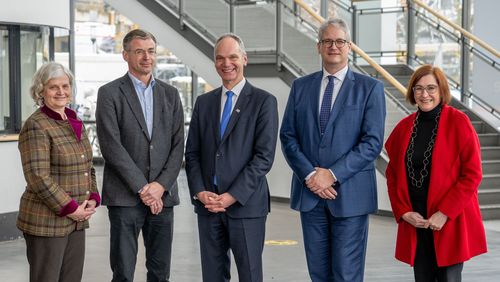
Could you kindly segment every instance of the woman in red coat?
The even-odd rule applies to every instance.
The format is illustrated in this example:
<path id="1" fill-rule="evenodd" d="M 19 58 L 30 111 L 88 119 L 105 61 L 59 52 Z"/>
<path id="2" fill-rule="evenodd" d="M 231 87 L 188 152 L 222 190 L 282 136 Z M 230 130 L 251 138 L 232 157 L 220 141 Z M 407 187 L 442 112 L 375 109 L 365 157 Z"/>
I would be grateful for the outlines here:
<path id="1" fill-rule="evenodd" d="M 398 224 L 398 230 L 396 246 L 396 259 L 414 266 L 415 281 L 460 281 L 464 261 L 487 251 L 484 228 L 479 208 L 477 192 L 482 176 L 479 140 L 473 127 L 465 114 L 447 105 L 452 100 L 447 80 L 441 69 L 428 65 L 424 65 L 415 71 L 409 82 L 406 99 L 412 104 L 418 106 L 418 111 L 400 121 L 391 134 L 385 145 L 390 160 L 386 172 L 388 191 L 394 216 Z"/>

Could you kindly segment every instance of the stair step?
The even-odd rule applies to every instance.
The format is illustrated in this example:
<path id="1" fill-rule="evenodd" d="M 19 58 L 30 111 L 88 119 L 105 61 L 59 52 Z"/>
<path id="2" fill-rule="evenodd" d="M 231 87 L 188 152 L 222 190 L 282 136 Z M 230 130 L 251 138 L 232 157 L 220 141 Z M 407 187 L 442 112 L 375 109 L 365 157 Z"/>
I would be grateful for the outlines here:
<path id="1" fill-rule="evenodd" d="M 489 160 L 500 159 L 500 146 L 483 146 L 485 147 L 481 147 L 481 154 L 482 160 Z"/>
<path id="2" fill-rule="evenodd" d="M 490 205 L 481 205 L 480 207 L 481 213 L 483 220 L 500 219 L 500 204 L 492 204 Z"/>
<path id="3" fill-rule="evenodd" d="M 402 75 L 406 75 L 410 76 L 413 74 L 413 70 L 406 65 L 404 64 L 397 64 L 395 65 L 383 65 L 382 67 L 392 74 Z M 376 71 L 370 66 L 362 66 L 364 67 L 362 68 L 371 73 L 375 73 Z"/>
<path id="4" fill-rule="evenodd" d="M 480 134 L 478 133 L 488 133 L 483 130 L 485 130 L 483 124 L 484 126 L 484 122 L 482 121 L 471 121 L 471 123 L 474 128 L 476 132 L 476 133 Z"/>
<path id="5" fill-rule="evenodd" d="M 483 146 L 498 146 L 499 144 L 499 133 L 479 133 L 478 136 L 480 141 L 480 145 Z"/>
<path id="6" fill-rule="evenodd" d="M 479 189 L 478 192 L 479 202 L 481 206 L 485 205 L 500 204 L 500 188 L 495 188 L 497 189 Z"/>
<path id="7" fill-rule="evenodd" d="M 481 121 L 481 118 L 478 116 L 473 112 L 470 109 L 466 108 L 456 108 L 461 111 L 467 115 L 471 121 Z"/>
<path id="8" fill-rule="evenodd" d="M 482 181 L 479 187 L 479 189 L 483 190 L 488 189 L 495 189 L 500 188 L 500 174 L 483 174 Z"/>
<path id="9" fill-rule="evenodd" d="M 483 174 L 500 174 L 500 160 L 496 159 L 498 160 L 483 160 L 482 163 L 482 168 Z"/>

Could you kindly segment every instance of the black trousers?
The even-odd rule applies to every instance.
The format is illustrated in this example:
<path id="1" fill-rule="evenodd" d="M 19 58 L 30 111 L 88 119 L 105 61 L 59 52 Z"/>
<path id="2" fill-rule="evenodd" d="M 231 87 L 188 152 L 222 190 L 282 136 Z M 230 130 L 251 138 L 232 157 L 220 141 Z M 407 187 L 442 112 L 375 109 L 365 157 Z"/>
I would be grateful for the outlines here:
<path id="1" fill-rule="evenodd" d="M 160 214 L 154 215 L 150 212 L 150 208 L 146 206 L 142 202 L 134 207 L 126 207 L 108 206 L 108 215 L 110 222 L 110 263 L 113 274 L 112 281 L 134 281 L 134 275 L 138 249 L 138 237 L 141 230 L 144 242 L 146 256 L 147 282 L 168 282 L 170 274 L 171 255 L 173 232 L 173 207 L 164 207 Z"/>
<path id="2" fill-rule="evenodd" d="M 85 256 L 85 230 L 75 231 L 68 235 L 63 237 L 47 237 L 35 236 L 24 233 L 24 236 L 27 248 L 27 257 L 30 267 L 30 282 L 76 282 L 81 281 Z"/>
<path id="3" fill-rule="evenodd" d="M 428 229 L 417 229 L 417 246 L 414 264 L 414 274 L 416 282 L 461 282 L 461 275 L 463 267 L 463 263 L 453 265 L 444 267 L 438 267 L 435 252 L 432 230 Z"/>

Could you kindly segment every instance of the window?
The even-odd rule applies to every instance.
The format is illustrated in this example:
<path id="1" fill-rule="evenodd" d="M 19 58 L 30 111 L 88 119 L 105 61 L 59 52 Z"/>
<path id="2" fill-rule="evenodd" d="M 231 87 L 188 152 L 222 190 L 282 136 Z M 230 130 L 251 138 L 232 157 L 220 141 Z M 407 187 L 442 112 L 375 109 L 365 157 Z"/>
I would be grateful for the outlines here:
<path id="1" fill-rule="evenodd" d="M 53 56 L 54 51 L 58 51 L 59 56 L 63 58 L 69 58 L 69 52 L 68 48 L 69 36 L 67 31 L 60 28 L 52 28 L 45 26 L 11 25 L 0 25 L 0 134 L 18 133 L 23 123 L 37 108 L 29 93 L 34 73 L 46 62 Z"/>
<path id="2" fill-rule="evenodd" d="M 29 31 L 21 30 L 20 40 L 21 40 L 20 58 L 21 62 L 21 111 L 22 123 L 36 110 L 36 108 L 29 92 L 34 74 L 39 67 L 46 61 L 48 61 L 48 54 L 43 54 L 43 36 L 41 31 Z"/>
<path id="3" fill-rule="evenodd" d="M 0 26 L 0 132 L 4 131 L 8 128 L 8 124 L 10 115 L 9 82 L 9 55 L 8 42 L 9 34 L 7 29 Z"/>

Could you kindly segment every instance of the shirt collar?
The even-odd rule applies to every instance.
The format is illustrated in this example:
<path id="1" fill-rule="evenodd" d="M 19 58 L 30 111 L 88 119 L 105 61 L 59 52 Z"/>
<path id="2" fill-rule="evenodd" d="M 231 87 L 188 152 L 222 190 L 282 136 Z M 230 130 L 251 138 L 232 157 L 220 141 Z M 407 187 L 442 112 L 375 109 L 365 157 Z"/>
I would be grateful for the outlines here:
<path id="1" fill-rule="evenodd" d="M 240 82 L 235 85 L 231 90 L 234 94 L 234 95 L 239 96 L 246 82 L 246 80 L 244 77 Z M 222 85 L 222 94 L 224 94 L 228 91 L 231 91 L 223 86 L 225 85 Z"/>
<path id="2" fill-rule="evenodd" d="M 48 107 L 44 105 L 39 109 L 49 117 L 55 120 L 63 120 L 62 116 L 58 113 L 54 111 Z M 68 119 L 77 120 L 77 116 L 75 111 L 74 111 L 69 108 L 65 107 L 65 112 L 66 116 Z"/>
<path id="3" fill-rule="evenodd" d="M 346 66 L 334 74 L 330 74 L 324 67 L 323 70 L 323 75 L 322 79 L 324 80 L 327 76 L 333 75 L 335 78 L 341 81 L 343 81 L 344 80 L 348 70 L 348 65 L 346 65 Z"/>
<path id="4" fill-rule="evenodd" d="M 143 88 L 147 88 L 148 86 L 147 87 L 144 83 L 129 72 L 128 73 L 127 71 L 128 75 L 132 81 L 132 82 L 134 85 L 135 86 L 139 86 Z M 151 79 L 149 85 L 153 88 L 156 82 L 155 79 L 153 75 L 151 75 Z"/>

